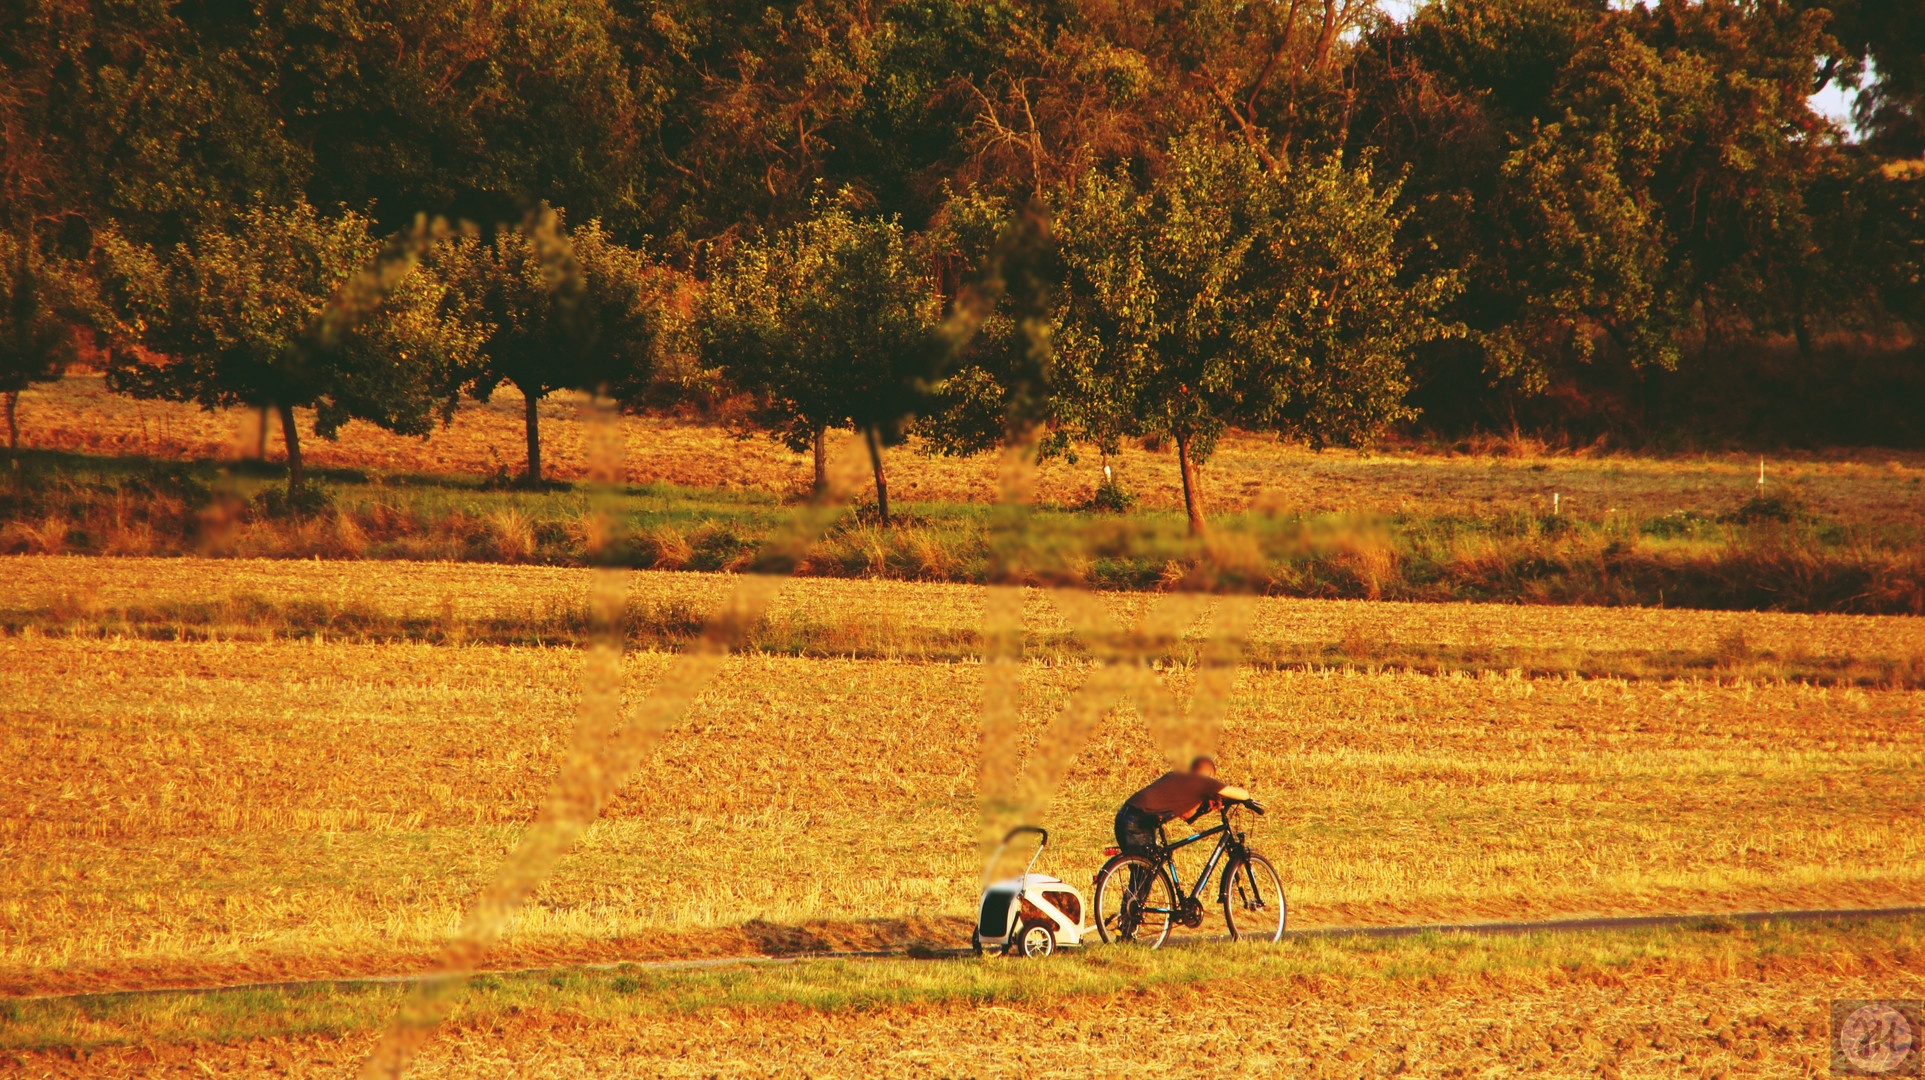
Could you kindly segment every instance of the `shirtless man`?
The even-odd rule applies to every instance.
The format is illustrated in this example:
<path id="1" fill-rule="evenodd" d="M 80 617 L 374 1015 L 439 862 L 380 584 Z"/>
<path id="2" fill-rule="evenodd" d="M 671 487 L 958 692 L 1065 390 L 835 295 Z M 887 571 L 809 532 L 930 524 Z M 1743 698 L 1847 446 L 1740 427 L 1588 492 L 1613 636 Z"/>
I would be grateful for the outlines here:
<path id="1" fill-rule="evenodd" d="M 1117 812 L 1114 825 L 1117 843 L 1124 851 L 1146 851 L 1158 846 L 1161 826 L 1178 817 L 1193 818 L 1209 803 L 1247 801 L 1252 797 L 1245 788 L 1226 784 L 1217 778 L 1216 762 L 1208 756 L 1197 756 L 1187 772 L 1168 772 L 1132 795 Z"/>

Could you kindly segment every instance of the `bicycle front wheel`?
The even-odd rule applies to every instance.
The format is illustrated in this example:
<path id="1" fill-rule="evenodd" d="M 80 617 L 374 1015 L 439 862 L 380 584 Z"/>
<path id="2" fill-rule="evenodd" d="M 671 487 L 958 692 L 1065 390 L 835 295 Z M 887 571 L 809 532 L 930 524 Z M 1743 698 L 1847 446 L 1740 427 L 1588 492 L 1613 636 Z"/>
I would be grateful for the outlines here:
<path id="1" fill-rule="evenodd" d="M 1096 925 L 1102 940 L 1107 943 L 1142 944 L 1155 948 L 1163 944 L 1170 932 L 1177 910 L 1174 892 L 1167 876 L 1153 859 L 1130 854 L 1114 859 L 1102 869 L 1097 880 L 1094 904 Z"/>
<path id="2" fill-rule="evenodd" d="M 1228 876 L 1223 903 L 1225 920 L 1232 940 L 1275 942 L 1281 939 L 1287 920 L 1287 906 L 1280 876 L 1271 864 L 1260 855 L 1251 854 L 1229 865 L 1225 872 Z"/>

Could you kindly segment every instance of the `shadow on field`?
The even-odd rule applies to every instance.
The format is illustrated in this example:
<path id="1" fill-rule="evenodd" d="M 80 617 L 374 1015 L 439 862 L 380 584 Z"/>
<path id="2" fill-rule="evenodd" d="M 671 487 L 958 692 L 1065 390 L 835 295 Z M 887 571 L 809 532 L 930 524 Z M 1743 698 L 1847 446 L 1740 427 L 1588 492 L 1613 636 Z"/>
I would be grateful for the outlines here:
<path id="1" fill-rule="evenodd" d="M 540 970 L 627 963 L 696 962 L 774 957 L 790 958 L 824 954 L 883 954 L 927 957 L 949 955 L 968 945 L 972 923 L 966 917 L 909 917 L 849 921 L 815 920 L 795 925 L 756 920 L 733 927 L 652 934 L 640 938 L 569 942 L 559 947 L 535 942 L 505 941 L 475 953 L 476 971 Z M 0 978 L 0 998 L 13 998 L 193 990 L 335 981 L 408 981 L 437 973 L 440 952 L 411 955 L 347 956 L 310 955 L 262 957 L 247 963 L 134 963 L 111 967 L 77 967 Z"/>
<path id="2" fill-rule="evenodd" d="M 753 920 L 738 929 L 754 952 L 769 956 L 788 956 L 835 952 L 887 952 L 927 953 L 952 949 L 968 940 L 969 920 L 955 917 L 910 917 L 842 922 L 817 919 L 798 926 Z"/>

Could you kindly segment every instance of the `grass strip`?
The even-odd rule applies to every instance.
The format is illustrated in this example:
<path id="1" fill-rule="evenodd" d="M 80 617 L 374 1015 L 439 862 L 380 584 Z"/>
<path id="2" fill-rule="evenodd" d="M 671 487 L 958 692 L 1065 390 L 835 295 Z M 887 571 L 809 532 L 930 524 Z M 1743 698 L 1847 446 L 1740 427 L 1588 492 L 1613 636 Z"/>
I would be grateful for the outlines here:
<path id="1" fill-rule="evenodd" d="M 1036 962 L 992 958 L 947 960 L 811 960 L 782 964 L 672 970 L 626 967 L 473 978 L 460 989 L 453 1022 L 476 1026 L 532 1014 L 592 1021 L 739 1010 L 879 1011 L 916 1005 L 1033 1003 L 1149 987 L 1289 981 L 1327 977 L 1405 982 L 1553 970 L 1572 975 L 1662 970 L 1678 977 L 1698 970 L 1741 979 L 1811 964 L 1908 968 L 1919 962 L 1925 917 L 1742 925 L 1712 920 L 1682 928 L 1540 933 L 1501 937 L 1435 932 L 1395 939 L 1340 938 L 1296 939 L 1282 945 L 1218 944 L 1160 951 L 1098 946 Z M 140 1043 L 230 1043 L 266 1037 L 345 1034 L 385 1025 L 409 990 L 397 985 L 326 984 L 312 987 L 0 1002 L 0 1050 L 82 1050 Z"/>
<path id="2" fill-rule="evenodd" d="M 1180 581 L 1219 589 L 1313 598 L 1504 602 L 1911 615 L 1925 611 L 1925 555 L 1915 525 L 1853 525 L 1776 496 L 1710 514 L 1677 512 L 1648 518 L 1613 512 L 1548 514 L 1522 509 L 1481 515 L 1433 512 L 1374 515 L 1247 512 L 1221 515 L 1206 544 L 1190 539 L 1181 514 L 1159 510 L 1120 515 L 1073 507 L 1038 507 L 1025 522 L 1028 566 L 1037 579 L 1119 590 L 1155 589 Z M 236 555 L 281 558 L 392 559 L 585 566 L 588 534 L 602 527 L 583 488 L 515 491 L 459 478 L 338 472 L 291 508 L 269 477 L 214 462 L 182 463 L 28 451 L 0 480 L 0 554 Z M 704 490 L 655 484 L 624 487 L 606 499 L 622 565 L 669 570 L 738 570 L 794 510 L 767 492 Z M 989 572 L 990 505 L 932 501 L 906 504 L 892 526 L 861 509 L 836 527 L 797 570 L 805 576 L 981 583 Z"/>

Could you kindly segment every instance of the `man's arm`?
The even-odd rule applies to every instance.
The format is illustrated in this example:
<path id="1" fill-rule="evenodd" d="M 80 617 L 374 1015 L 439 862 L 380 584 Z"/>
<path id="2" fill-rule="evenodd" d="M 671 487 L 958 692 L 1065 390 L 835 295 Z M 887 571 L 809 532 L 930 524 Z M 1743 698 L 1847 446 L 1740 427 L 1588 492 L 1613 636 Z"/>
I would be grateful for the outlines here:
<path id="1" fill-rule="evenodd" d="M 1224 785 L 1213 795 L 1181 815 L 1187 821 L 1193 823 L 1204 814 L 1222 803 L 1248 801 L 1251 797 L 1250 793 L 1242 787 L 1231 785 Z"/>

